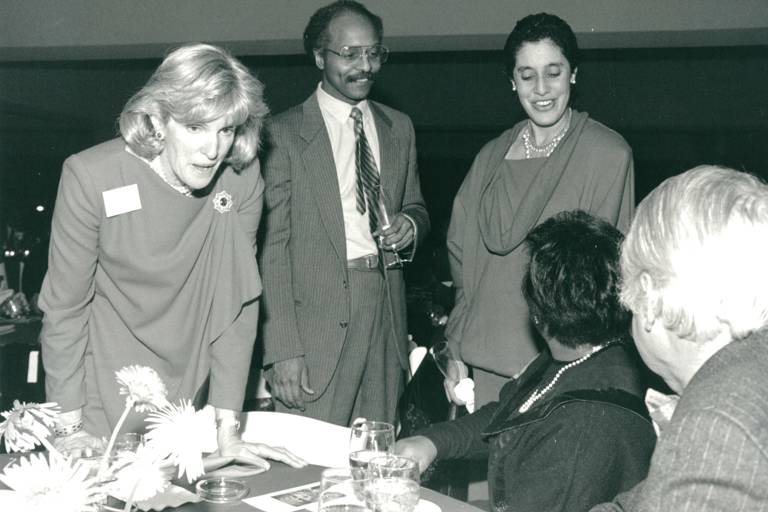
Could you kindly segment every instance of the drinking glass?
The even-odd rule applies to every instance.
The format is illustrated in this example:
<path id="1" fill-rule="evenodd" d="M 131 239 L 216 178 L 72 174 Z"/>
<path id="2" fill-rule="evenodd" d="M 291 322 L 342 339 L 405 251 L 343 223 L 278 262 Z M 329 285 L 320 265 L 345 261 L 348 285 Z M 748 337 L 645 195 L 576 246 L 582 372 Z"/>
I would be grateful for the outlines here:
<path id="1" fill-rule="evenodd" d="M 386 199 L 387 197 L 381 185 L 379 185 L 379 195 L 377 209 L 380 230 L 386 229 L 391 226 L 390 217 L 386 207 Z M 387 252 L 392 253 L 392 260 L 385 263 L 385 267 L 393 269 L 402 267 L 404 263 L 410 262 L 410 259 L 401 258 L 401 256 L 394 246 L 385 246 L 383 240 L 384 236 L 380 236 L 378 242 L 382 250 Z"/>
<path id="2" fill-rule="evenodd" d="M 114 456 L 119 457 L 126 452 L 135 453 L 143 443 L 143 435 L 136 433 L 125 433 L 117 436 L 113 449 Z"/>
<path id="3" fill-rule="evenodd" d="M 359 480 L 355 479 L 350 468 L 329 468 L 323 470 L 321 475 L 320 490 L 318 498 L 318 512 L 368 512 L 365 502 L 365 479 Z"/>
<path id="4" fill-rule="evenodd" d="M 419 469 L 416 461 L 408 457 L 393 455 L 388 455 L 381 457 L 377 457 L 368 462 L 368 478 L 365 488 L 365 496 L 368 507 L 374 512 L 413 512 L 419 500 Z"/>
<path id="5" fill-rule="evenodd" d="M 395 440 L 395 430 L 393 425 L 389 423 L 376 421 L 361 420 L 354 422 L 351 429 L 349 463 L 354 476 L 359 479 L 363 479 L 367 471 L 368 462 L 373 458 L 394 452 Z"/>

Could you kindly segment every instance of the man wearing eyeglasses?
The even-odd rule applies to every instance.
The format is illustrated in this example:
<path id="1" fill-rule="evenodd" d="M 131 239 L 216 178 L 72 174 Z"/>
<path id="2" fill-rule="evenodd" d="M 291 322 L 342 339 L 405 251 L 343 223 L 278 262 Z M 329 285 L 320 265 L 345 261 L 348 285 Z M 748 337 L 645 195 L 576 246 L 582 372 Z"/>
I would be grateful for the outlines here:
<path id="1" fill-rule="evenodd" d="M 298 413 L 346 426 L 357 417 L 393 422 L 407 364 L 404 279 L 398 258 L 408 261 L 430 226 L 417 175 L 414 128 L 408 116 L 367 98 L 389 52 L 382 42 L 382 20 L 355 1 L 337 1 L 314 12 L 304 32 L 304 48 L 322 74 L 320 85 L 306 101 L 271 119 L 264 163 L 266 216 L 261 253 L 261 266 L 264 283 L 262 336 L 266 374 L 278 411 Z"/>

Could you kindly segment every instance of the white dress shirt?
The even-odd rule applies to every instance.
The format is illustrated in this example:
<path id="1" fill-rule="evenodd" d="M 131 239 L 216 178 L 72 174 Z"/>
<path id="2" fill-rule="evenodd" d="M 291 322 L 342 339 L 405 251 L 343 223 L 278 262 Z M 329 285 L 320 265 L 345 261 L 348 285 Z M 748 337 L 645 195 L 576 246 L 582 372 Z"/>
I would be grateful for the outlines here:
<path id="1" fill-rule="evenodd" d="M 319 84 L 316 92 L 318 101 L 330 141 L 336 169 L 340 193 L 346 238 L 347 258 L 354 259 L 363 256 L 377 253 L 377 246 L 370 232 L 368 214 L 368 209 L 363 215 L 357 211 L 356 200 L 356 164 L 355 160 L 356 142 L 354 131 L 354 121 L 350 116 L 353 106 L 326 93 Z M 381 167 L 381 158 L 376 128 L 368 102 L 364 100 L 355 105 L 362 113 L 364 131 L 379 171 Z"/>

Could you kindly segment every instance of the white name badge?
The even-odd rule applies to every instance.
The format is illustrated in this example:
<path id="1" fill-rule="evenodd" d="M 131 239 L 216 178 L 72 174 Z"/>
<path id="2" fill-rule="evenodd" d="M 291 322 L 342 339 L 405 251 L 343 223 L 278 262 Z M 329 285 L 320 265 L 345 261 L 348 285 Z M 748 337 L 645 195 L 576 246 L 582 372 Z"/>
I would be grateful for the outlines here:
<path id="1" fill-rule="evenodd" d="M 142 209 L 142 207 L 137 184 L 130 185 L 109 190 L 102 192 L 106 216 L 110 217 Z"/>

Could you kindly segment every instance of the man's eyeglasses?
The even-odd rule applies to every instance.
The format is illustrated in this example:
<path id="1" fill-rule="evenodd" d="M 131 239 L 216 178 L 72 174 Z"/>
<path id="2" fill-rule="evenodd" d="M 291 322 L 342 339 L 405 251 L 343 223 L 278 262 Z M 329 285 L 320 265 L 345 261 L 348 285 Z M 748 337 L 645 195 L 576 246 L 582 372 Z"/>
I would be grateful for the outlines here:
<path id="1" fill-rule="evenodd" d="M 382 64 L 386 62 L 389 54 L 389 50 L 386 46 L 379 44 L 371 46 L 343 46 L 337 51 L 327 48 L 324 49 L 340 57 L 349 63 L 355 62 L 361 59 L 365 55 L 369 61 L 376 62 Z"/>

